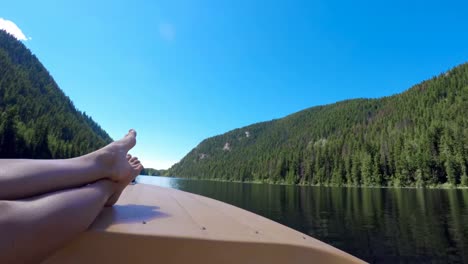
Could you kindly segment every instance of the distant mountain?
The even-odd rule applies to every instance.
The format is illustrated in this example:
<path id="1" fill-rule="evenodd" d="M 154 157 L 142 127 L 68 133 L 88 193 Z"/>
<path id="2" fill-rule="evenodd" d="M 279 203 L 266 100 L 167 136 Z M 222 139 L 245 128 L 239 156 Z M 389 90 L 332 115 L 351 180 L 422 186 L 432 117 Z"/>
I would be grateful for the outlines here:
<path id="1" fill-rule="evenodd" d="M 280 119 L 255 124 L 204 140 L 178 163 L 168 170 L 167 175 L 191 178 L 204 178 L 228 180 L 322 185 L 377 186 L 390 186 L 459 185 L 468 186 L 467 170 L 468 166 L 468 64 L 464 64 L 434 78 L 423 82 L 400 94 L 379 99 L 355 99 L 307 109 Z"/>
<path id="2" fill-rule="evenodd" d="M 76 109 L 71 101 L 57 85 L 46 69 L 32 53 L 19 41 L 4 31 L 0 29 L 0 158 L 64 158 L 76 156 L 89 152 L 103 146 L 111 141 L 109 135 L 90 117 Z"/>

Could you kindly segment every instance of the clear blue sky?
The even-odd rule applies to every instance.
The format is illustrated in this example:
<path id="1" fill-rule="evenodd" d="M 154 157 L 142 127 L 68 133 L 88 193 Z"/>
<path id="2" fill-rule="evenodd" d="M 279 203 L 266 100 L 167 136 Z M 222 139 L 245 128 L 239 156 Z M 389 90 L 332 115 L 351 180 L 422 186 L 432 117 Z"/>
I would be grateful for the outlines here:
<path id="1" fill-rule="evenodd" d="M 49 70 L 59 85 L 74 102 L 77 108 L 92 116 L 115 140 L 134 127 L 139 133 L 139 144 L 134 151 L 148 167 L 165 168 L 179 160 L 202 140 L 238 127 L 283 116 L 309 107 L 357 97 L 378 97 L 398 93 L 421 81 L 468 60 L 468 3 L 464 1 L 424 1 L 420 0 L 366 1 L 311 0 L 307 1 L 256 1 L 248 0 L 178 1 L 98 1 L 94 0 L 66 1 L 1 1 L 0 17 L 14 22 L 30 40 L 24 42 Z"/>

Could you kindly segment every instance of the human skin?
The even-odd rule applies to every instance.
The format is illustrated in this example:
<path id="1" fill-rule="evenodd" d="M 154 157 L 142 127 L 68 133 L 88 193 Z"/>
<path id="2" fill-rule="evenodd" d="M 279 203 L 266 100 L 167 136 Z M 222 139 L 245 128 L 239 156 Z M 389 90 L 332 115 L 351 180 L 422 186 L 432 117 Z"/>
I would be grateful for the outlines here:
<path id="1" fill-rule="evenodd" d="M 7 159 L 0 160 L 0 200 L 15 200 L 30 197 L 37 195 L 70 188 L 74 188 L 103 179 L 108 179 L 118 182 L 127 182 L 131 176 L 143 168 L 138 159 L 128 156 L 128 151 L 136 145 L 136 132 L 132 129 L 125 137 L 89 154 L 76 158 L 56 160 Z"/>
<path id="2" fill-rule="evenodd" d="M 38 263 L 80 233 L 86 230 L 97 216 L 104 206 L 110 206 L 115 204 L 124 188 L 139 174 L 143 167 L 137 158 L 130 156 L 127 152 L 136 145 L 136 133 L 133 129 L 124 138 L 94 152 L 77 158 L 58 160 L 0 160 L 0 263 Z"/>

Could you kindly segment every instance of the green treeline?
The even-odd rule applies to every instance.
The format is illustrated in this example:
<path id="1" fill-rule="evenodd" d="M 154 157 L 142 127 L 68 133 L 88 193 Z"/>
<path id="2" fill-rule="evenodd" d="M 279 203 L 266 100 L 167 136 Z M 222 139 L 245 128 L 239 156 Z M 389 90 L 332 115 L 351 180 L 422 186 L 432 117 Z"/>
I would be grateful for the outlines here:
<path id="1" fill-rule="evenodd" d="M 4 31 L 0 29 L 0 158 L 65 158 L 84 154 L 103 146 L 112 140 L 107 133 L 87 115 L 78 111 L 74 106 L 71 100 L 62 92 L 48 72 L 35 56 L 20 42 Z"/>
<path id="2" fill-rule="evenodd" d="M 140 175 L 156 176 L 160 176 L 165 174 L 166 170 L 161 170 L 150 168 L 144 168 L 140 173 Z"/>
<path id="3" fill-rule="evenodd" d="M 432 186 L 444 184 L 451 186 L 468 186 L 467 170 L 468 166 L 468 64 L 464 64 L 436 77 L 415 86 L 403 93 L 379 99 L 360 99 L 344 101 L 329 105 L 310 108 L 281 119 L 255 124 L 204 140 L 176 165 L 169 169 L 166 175 L 194 178 L 208 178 L 224 180 L 343 186 Z"/>

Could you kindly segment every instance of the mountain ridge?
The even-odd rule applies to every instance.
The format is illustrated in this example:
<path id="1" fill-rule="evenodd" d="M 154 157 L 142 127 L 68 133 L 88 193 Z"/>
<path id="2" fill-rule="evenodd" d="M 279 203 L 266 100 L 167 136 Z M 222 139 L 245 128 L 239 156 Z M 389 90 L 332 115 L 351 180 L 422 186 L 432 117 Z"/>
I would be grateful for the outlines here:
<path id="1" fill-rule="evenodd" d="M 47 70 L 25 45 L 4 30 L 0 30 L 0 158 L 67 158 L 85 154 L 105 145 L 112 141 L 109 135 L 90 117 L 83 112 L 77 110 L 70 98 L 61 90 L 53 78 Z"/>
<path id="2" fill-rule="evenodd" d="M 418 186 L 448 184 L 466 186 L 468 182 L 467 174 L 467 119 L 461 117 L 468 107 L 468 64 L 465 63 L 439 75 L 415 85 L 400 93 L 380 98 L 368 98 L 350 99 L 331 104 L 308 108 L 278 119 L 257 123 L 230 131 L 204 140 L 181 160 L 167 171 L 166 175 L 193 178 L 209 178 L 225 180 L 327 185 L 378 186 Z"/>

